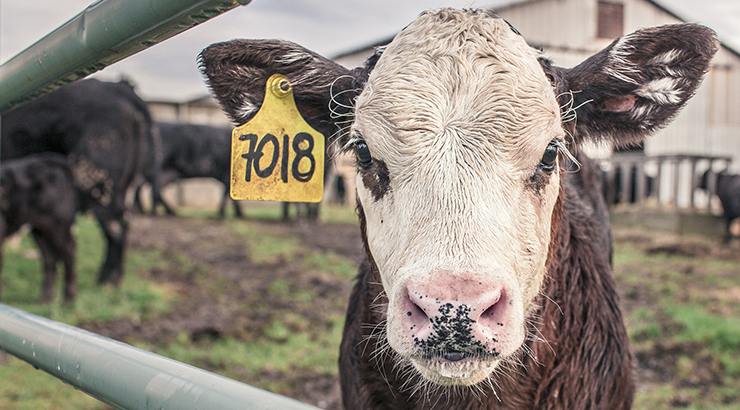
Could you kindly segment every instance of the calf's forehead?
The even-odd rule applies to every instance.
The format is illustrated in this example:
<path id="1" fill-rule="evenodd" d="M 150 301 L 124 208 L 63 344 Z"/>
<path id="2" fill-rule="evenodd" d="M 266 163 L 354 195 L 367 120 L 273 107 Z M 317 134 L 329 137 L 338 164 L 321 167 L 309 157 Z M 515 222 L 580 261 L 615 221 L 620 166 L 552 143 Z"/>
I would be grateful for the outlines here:
<path id="1" fill-rule="evenodd" d="M 552 88 L 537 59 L 538 54 L 503 20 L 483 12 L 442 10 L 424 14 L 402 31 L 383 52 L 356 104 L 356 127 L 376 149 L 377 153 L 396 153 L 400 150 L 413 151 L 426 145 L 439 145 L 439 136 L 452 135 L 480 142 L 480 147 L 499 153 L 512 153 L 516 162 L 528 163 L 540 157 L 547 142 L 561 133 L 559 108 Z"/>

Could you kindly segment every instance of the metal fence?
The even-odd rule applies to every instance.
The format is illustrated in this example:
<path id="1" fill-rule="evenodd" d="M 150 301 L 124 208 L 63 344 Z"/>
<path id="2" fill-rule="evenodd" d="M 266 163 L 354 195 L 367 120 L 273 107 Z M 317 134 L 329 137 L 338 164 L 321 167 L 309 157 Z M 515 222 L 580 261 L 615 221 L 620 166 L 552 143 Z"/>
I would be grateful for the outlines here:
<path id="1" fill-rule="evenodd" d="M 13 355 L 116 408 L 129 410 L 200 409 L 266 409 L 308 410 L 316 408 L 133 347 L 95 334 L 0 304 L 0 349 Z M 158 43 L 235 7 L 248 4 L 251 0 L 98 0 L 53 32 L 0 66 L 0 113 L 4 113 L 24 103 Z"/>
<path id="2" fill-rule="evenodd" d="M 660 208 L 669 208 L 673 210 L 684 210 L 690 212 L 700 212 L 713 213 L 717 212 L 712 206 L 711 198 L 716 194 L 716 184 L 717 174 L 728 169 L 731 162 L 731 157 L 725 157 L 694 155 L 670 155 L 648 156 L 641 154 L 626 153 L 613 155 L 601 161 L 601 166 L 605 173 L 605 198 L 609 204 L 634 204 L 640 206 L 649 205 Z"/>
<path id="3" fill-rule="evenodd" d="M 86 76 L 156 44 L 238 6 L 247 4 L 252 0 L 97 0 L 82 12 L 28 48 L 0 66 L 0 115 L 21 104 L 70 82 Z"/>
<path id="4" fill-rule="evenodd" d="M 120 409 L 163 410 L 167 409 L 188 410 L 202 409 L 237 410 L 266 410 L 270 409 L 309 410 L 316 408 L 179 362 L 70 326 L 5 305 L 0 303 L 0 348 L 42 370 L 110 405 Z"/>

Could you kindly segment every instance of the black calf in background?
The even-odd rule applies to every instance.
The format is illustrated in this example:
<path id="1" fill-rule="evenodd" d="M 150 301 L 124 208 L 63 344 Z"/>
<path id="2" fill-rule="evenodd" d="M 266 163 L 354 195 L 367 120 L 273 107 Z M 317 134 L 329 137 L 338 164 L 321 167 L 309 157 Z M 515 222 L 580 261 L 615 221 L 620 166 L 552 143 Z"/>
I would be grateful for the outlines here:
<path id="1" fill-rule="evenodd" d="M 65 155 L 71 167 L 82 210 L 90 210 L 99 222 L 107 242 L 106 258 L 100 270 L 98 279 L 100 283 L 120 284 L 123 271 L 122 265 L 128 226 L 125 215 L 125 194 L 137 171 L 145 144 L 151 141 L 152 121 L 146 105 L 135 93 L 133 87 L 128 82 L 110 83 L 89 79 L 71 83 L 24 105 L 2 116 L 1 161 L 43 152 L 55 152 Z"/>
<path id="2" fill-rule="evenodd" d="M 724 241 L 728 242 L 732 239 L 731 224 L 733 220 L 740 217 L 740 175 L 732 175 L 724 171 L 716 175 L 716 193 L 720 200 L 723 210 L 723 215 L 726 225 L 726 231 Z M 711 171 L 707 170 L 702 176 L 699 185 L 700 189 L 708 190 L 709 184 L 709 175 Z"/>
<path id="3" fill-rule="evenodd" d="M 64 300 L 68 303 L 72 302 L 76 296 L 75 240 L 72 234 L 72 229 L 77 209 L 77 198 L 72 173 L 64 155 L 53 153 L 33 154 L 20 159 L 3 161 L 0 165 L 0 261 L 0 273 L 2 268 L 2 245 L 6 237 L 16 232 L 24 225 L 29 225 L 34 239 L 41 253 L 43 264 L 42 302 L 51 301 L 56 279 L 56 266 L 59 259 L 63 262 L 65 271 Z"/>

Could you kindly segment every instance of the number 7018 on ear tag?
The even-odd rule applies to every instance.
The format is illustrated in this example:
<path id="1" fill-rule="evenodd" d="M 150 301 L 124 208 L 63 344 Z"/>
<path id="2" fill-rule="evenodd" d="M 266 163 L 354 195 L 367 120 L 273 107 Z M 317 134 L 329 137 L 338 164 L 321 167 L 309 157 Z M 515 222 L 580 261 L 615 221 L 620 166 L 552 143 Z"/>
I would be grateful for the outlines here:
<path id="1" fill-rule="evenodd" d="M 319 202 L 323 195 L 325 136 L 309 125 L 301 116 L 296 106 L 291 85 L 285 76 L 277 74 L 268 79 L 263 103 L 257 114 L 247 123 L 234 129 L 232 133 L 231 168 L 231 198 L 239 200 L 253 200 L 303 202 Z"/>

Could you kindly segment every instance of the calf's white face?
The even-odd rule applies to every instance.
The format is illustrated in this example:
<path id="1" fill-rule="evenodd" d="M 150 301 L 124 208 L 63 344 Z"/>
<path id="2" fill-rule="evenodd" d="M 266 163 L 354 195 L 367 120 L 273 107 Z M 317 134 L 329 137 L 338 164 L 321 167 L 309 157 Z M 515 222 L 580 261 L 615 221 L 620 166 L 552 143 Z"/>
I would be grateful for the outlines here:
<path id="1" fill-rule="evenodd" d="M 357 100 L 351 136 L 359 157 L 358 197 L 365 214 L 368 247 L 379 270 L 388 301 L 387 314 L 387 340 L 398 355 L 408 358 L 427 379 L 440 384 L 474 384 L 488 376 L 500 360 L 517 352 L 525 337 L 525 317 L 543 281 L 550 237 L 552 214 L 559 192 L 559 174 L 554 143 L 564 139 L 555 93 L 533 51 L 503 20 L 480 14 L 451 11 L 424 15 L 402 31 L 384 51 Z"/>

